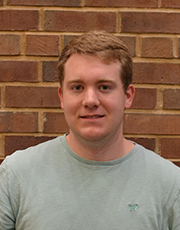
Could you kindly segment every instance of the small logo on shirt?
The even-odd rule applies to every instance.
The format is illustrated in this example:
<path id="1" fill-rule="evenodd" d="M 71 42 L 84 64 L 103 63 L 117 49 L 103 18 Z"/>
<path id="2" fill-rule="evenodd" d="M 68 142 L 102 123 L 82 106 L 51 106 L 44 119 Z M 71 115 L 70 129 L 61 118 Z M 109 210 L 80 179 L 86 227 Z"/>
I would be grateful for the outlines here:
<path id="1" fill-rule="evenodd" d="M 134 211 L 138 208 L 138 204 L 128 204 L 128 205 L 130 209 L 130 211 Z"/>

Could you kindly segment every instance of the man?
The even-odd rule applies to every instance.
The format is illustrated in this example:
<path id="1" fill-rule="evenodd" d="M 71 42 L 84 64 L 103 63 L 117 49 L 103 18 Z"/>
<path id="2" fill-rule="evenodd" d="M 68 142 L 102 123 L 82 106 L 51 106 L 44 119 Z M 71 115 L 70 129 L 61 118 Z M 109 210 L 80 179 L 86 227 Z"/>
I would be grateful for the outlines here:
<path id="1" fill-rule="evenodd" d="M 18 151 L 6 159 L 1 166 L 0 171 L 0 229 L 30 230 L 34 229 L 41 230 L 71 229 L 76 230 L 111 230 L 115 229 L 128 230 L 132 229 L 141 230 L 180 230 L 180 170 L 170 162 L 137 144 L 127 140 L 123 136 L 123 118 L 124 110 L 130 108 L 133 100 L 135 90 L 132 84 L 132 61 L 126 46 L 115 36 L 102 31 L 93 31 L 85 34 L 72 41 L 63 50 L 59 60 L 59 68 L 60 86 L 58 91 L 61 103 L 69 128 L 69 133 L 65 135 L 22 151 Z"/>

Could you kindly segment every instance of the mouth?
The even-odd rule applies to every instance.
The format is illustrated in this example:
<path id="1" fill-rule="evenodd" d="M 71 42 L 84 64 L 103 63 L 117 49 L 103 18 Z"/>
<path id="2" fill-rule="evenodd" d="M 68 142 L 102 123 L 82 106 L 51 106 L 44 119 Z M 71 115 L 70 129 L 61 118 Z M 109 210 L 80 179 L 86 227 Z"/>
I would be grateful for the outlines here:
<path id="1" fill-rule="evenodd" d="M 84 116 L 80 116 L 80 118 L 89 119 L 96 119 L 104 117 L 104 115 L 86 115 Z"/>

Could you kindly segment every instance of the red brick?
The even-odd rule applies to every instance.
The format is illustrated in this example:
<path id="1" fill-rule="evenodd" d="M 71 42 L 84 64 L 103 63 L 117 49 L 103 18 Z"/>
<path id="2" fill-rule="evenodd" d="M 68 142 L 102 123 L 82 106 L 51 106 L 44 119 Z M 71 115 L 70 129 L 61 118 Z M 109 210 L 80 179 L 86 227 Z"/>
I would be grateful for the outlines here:
<path id="1" fill-rule="evenodd" d="M 165 115 L 145 114 L 126 114 L 124 120 L 124 133 L 127 134 L 145 134 L 170 135 L 179 135 L 180 133 L 180 116 L 178 115 Z"/>
<path id="2" fill-rule="evenodd" d="M 172 1 L 166 0 L 161 0 L 161 7 L 168 8 L 180 8 L 180 2 L 176 0 L 170 0 Z"/>
<path id="3" fill-rule="evenodd" d="M 0 132 L 7 132 L 11 133 L 13 132 L 17 133 L 22 132 L 22 133 L 37 132 L 38 130 L 38 115 L 37 113 L 23 112 L 0 112 Z"/>
<path id="4" fill-rule="evenodd" d="M 179 45 L 178 43 L 179 47 L 179 55 L 178 55 L 180 59 L 180 38 L 179 40 Z"/>
<path id="5" fill-rule="evenodd" d="M 180 138 L 162 138 L 161 141 L 161 155 L 166 158 L 173 159 L 179 159 L 180 157 Z"/>
<path id="6" fill-rule="evenodd" d="M 126 138 L 141 145 L 150 150 L 155 151 L 155 138 L 133 138 L 135 137 L 129 138 L 130 137 Z"/>
<path id="7" fill-rule="evenodd" d="M 43 136 L 5 136 L 5 154 L 6 156 L 11 154 L 17 150 L 22 150 L 27 148 L 31 146 L 34 146 L 38 144 L 49 140 L 54 138 L 55 137 Z"/>
<path id="8" fill-rule="evenodd" d="M 148 37 L 150 38 L 143 38 L 142 41 L 142 51 L 141 56 L 143 57 L 147 57 L 164 58 L 173 58 L 173 43 L 172 39 L 168 38 L 152 38 Z"/>
<path id="9" fill-rule="evenodd" d="M 44 122 L 44 133 L 65 133 L 69 131 L 69 129 L 67 124 L 63 113 L 59 113 L 47 112 L 48 113 L 44 113 L 44 120 L 43 118 Z"/>
<path id="10" fill-rule="evenodd" d="M 5 82 L 27 82 L 38 82 L 38 62 L 32 61 L 0 61 L 0 81 Z"/>
<path id="11" fill-rule="evenodd" d="M 114 12 L 87 12 L 67 11 L 56 11 L 48 10 L 44 12 L 44 29 L 47 31 L 64 31 L 79 32 L 93 30 L 99 30 L 97 29 L 105 30 L 109 32 L 115 32 L 116 30 L 116 26 L 117 14 Z"/>
<path id="12" fill-rule="evenodd" d="M 59 37 L 55 35 L 27 35 L 26 38 L 26 55 L 43 56 L 58 56 L 59 52 L 58 48 L 59 44 Z"/>
<path id="13" fill-rule="evenodd" d="M 180 18 L 180 14 L 178 13 L 173 13 L 167 12 L 169 13 L 151 12 L 152 13 L 146 12 L 122 12 L 121 15 L 121 32 L 140 33 L 176 33 L 174 34 L 180 33 L 180 22 L 179 24 Z"/>
<path id="14" fill-rule="evenodd" d="M 165 89 L 163 93 L 163 109 L 170 109 L 179 110 L 180 108 L 180 89 Z"/>
<path id="15" fill-rule="evenodd" d="M 0 35 L 0 55 L 19 55 L 20 53 L 20 36 L 18 35 Z"/>
<path id="16" fill-rule="evenodd" d="M 31 107 L 38 108 L 60 108 L 60 101 L 58 95 L 58 91 L 57 87 L 35 87 L 11 86 L 7 86 L 5 89 L 5 103 L 6 107 L 11 107 L 16 108 L 14 107 L 25 108 Z"/>
<path id="17" fill-rule="evenodd" d="M 27 0 L 29 1 L 25 0 L 7 0 L 7 5 L 21 5 L 26 6 L 24 5 L 31 6 L 64 6 L 73 7 L 77 6 L 75 7 L 81 6 L 81 0 L 75 0 L 71 1 L 63 0 Z"/>
<path id="18" fill-rule="evenodd" d="M 180 84 L 180 79 L 179 75 L 180 71 L 180 64 L 164 63 L 134 63 L 133 65 L 133 69 L 134 73 L 133 75 L 134 79 L 133 82 L 136 83 L 155 84 Z"/>
<path id="19" fill-rule="evenodd" d="M 3 135 L 0 135 L 0 158 L 4 157 L 5 156 L 4 151 L 4 139 Z"/>
<path id="20" fill-rule="evenodd" d="M 132 106 L 131 108 L 136 109 L 155 109 L 157 101 L 157 91 L 156 89 L 140 88 L 136 88 L 135 93 L 135 95 Z"/>
<path id="21" fill-rule="evenodd" d="M 144 0 L 140 0 L 142 1 L 136 0 L 114 0 L 108 1 L 110 0 L 100 0 L 96 1 L 92 0 L 86 0 L 85 2 L 85 6 L 89 6 L 104 7 L 129 7 L 142 8 L 146 7 L 145 8 L 157 7 L 158 5 L 158 1 L 156 0 L 148 0 L 150 1 Z"/>
<path id="22" fill-rule="evenodd" d="M 59 80 L 58 76 L 57 63 L 59 62 L 51 61 L 44 61 L 43 64 L 43 81 L 46 82 L 58 82 Z"/>
<path id="23" fill-rule="evenodd" d="M 0 30 L 16 30 L 21 31 L 26 30 L 24 31 L 34 30 L 38 30 L 39 18 L 39 12 L 36 10 L 0 10 L 0 22 L 3 22 L 1 23 L 0 24 Z"/>

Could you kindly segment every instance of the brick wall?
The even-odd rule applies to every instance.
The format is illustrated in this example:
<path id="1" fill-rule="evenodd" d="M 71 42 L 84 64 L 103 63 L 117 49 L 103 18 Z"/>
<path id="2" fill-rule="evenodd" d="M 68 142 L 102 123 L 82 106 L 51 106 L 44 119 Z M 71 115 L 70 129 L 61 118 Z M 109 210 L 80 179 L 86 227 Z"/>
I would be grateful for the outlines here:
<path id="1" fill-rule="evenodd" d="M 75 0 L 71 1 L 63 0 L 0 0 L 0 161 L 17 149 L 23 149 L 27 147 L 47 140 L 68 131 L 60 105 L 57 93 L 58 81 L 56 67 L 58 56 L 64 45 L 73 38 L 86 31 L 94 29 L 102 29 L 118 35 L 129 47 L 133 57 L 134 65 L 134 84 L 136 88 L 136 95 L 131 109 L 126 111 L 124 121 L 124 135 L 137 142 L 180 165 L 180 1 L 170 0 L 139 0 Z"/>

